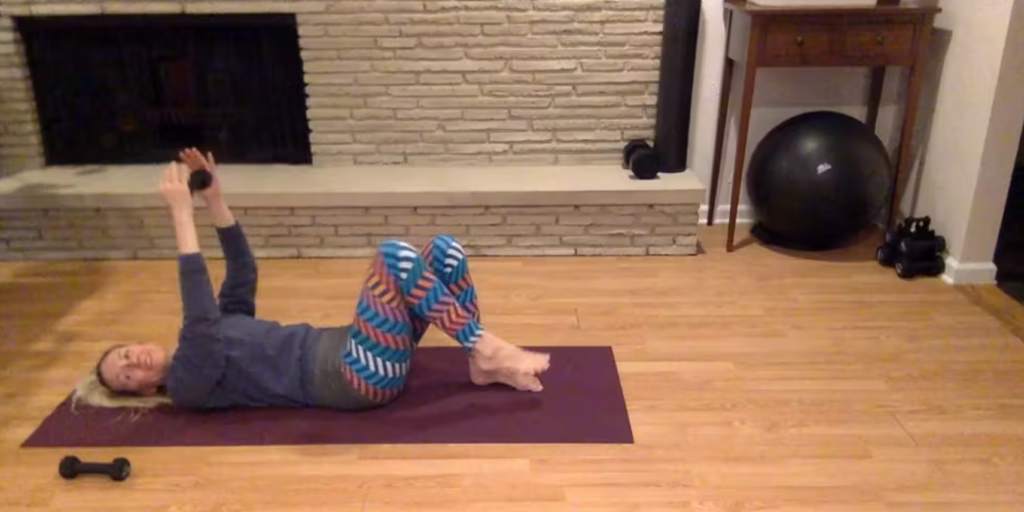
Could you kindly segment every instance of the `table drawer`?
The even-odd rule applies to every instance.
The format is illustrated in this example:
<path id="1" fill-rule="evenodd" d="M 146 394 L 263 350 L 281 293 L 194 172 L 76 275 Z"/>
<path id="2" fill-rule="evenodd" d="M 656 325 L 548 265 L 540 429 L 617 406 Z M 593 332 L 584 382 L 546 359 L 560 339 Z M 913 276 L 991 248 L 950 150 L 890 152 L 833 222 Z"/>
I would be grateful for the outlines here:
<path id="1" fill-rule="evenodd" d="M 842 34 L 842 51 L 846 56 L 859 60 L 876 60 L 888 62 L 892 64 L 907 63 L 913 60 L 913 53 L 915 26 L 909 23 L 903 24 L 889 23 L 885 24 L 853 24 L 846 27 Z"/>
<path id="2" fill-rule="evenodd" d="M 763 61 L 768 65 L 804 65 L 817 64 L 828 61 L 833 55 L 832 31 L 828 25 L 820 24 L 802 24 L 778 23 L 768 25 L 764 49 L 765 53 Z"/>

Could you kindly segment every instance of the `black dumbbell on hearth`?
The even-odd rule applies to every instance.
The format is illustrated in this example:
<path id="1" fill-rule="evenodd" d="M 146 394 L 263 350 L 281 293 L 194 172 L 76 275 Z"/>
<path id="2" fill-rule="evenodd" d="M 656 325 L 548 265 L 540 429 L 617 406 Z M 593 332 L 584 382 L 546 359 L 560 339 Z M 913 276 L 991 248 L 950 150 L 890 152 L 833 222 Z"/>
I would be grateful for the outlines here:
<path id="1" fill-rule="evenodd" d="M 623 154 L 622 167 L 631 171 L 638 179 L 647 180 L 656 178 L 659 172 L 660 161 L 656 152 L 645 140 L 636 139 L 631 141 L 624 147 Z"/>
<path id="2" fill-rule="evenodd" d="M 59 467 L 59 473 L 62 478 L 70 480 L 74 479 L 83 474 L 104 474 L 114 481 L 123 481 L 127 479 L 131 472 L 131 465 L 127 458 L 116 458 L 110 463 L 98 463 L 82 462 L 78 457 L 72 456 L 66 456 L 61 461 Z"/>

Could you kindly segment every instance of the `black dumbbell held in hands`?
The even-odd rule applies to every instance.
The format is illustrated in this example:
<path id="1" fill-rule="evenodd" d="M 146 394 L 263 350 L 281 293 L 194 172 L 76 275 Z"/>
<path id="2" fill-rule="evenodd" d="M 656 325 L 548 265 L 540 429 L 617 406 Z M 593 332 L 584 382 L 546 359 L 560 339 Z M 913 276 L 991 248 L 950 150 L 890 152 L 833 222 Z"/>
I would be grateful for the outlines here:
<path id="1" fill-rule="evenodd" d="M 188 185 L 191 193 L 204 190 L 212 185 L 212 175 L 208 169 L 198 169 L 191 172 L 189 176 Z"/>
<path id="2" fill-rule="evenodd" d="M 657 153 L 646 141 L 640 140 L 632 140 L 624 147 L 622 165 L 624 169 L 630 169 L 636 178 L 646 180 L 656 178 L 659 172 L 659 161 Z"/>
<path id="3" fill-rule="evenodd" d="M 110 463 L 93 463 L 83 462 L 78 458 L 74 456 L 66 456 L 61 461 L 59 467 L 59 474 L 65 479 L 73 479 L 83 474 L 107 474 L 112 480 L 119 481 L 124 481 L 129 477 L 131 470 L 130 462 L 125 458 L 116 458 Z"/>

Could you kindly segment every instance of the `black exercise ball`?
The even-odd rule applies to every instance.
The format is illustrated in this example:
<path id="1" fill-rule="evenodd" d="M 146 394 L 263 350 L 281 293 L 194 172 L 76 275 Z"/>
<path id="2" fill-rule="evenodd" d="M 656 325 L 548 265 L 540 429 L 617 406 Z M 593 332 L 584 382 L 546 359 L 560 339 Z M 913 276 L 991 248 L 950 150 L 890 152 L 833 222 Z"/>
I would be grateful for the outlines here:
<path id="1" fill-rule="evenodd" d="M 765 243 L 797 249 L 820 250 L 842 246 L 873 222 L 887 204 L 893 171 L 893 166 L 884 144 L 864 123 L 852 117 L 834 112 L 811 112 L 791 118 L 770 131 L 758 145 L 751 158 L 748 170 L 747 189 L 758 224 L 753 232 Z"/>

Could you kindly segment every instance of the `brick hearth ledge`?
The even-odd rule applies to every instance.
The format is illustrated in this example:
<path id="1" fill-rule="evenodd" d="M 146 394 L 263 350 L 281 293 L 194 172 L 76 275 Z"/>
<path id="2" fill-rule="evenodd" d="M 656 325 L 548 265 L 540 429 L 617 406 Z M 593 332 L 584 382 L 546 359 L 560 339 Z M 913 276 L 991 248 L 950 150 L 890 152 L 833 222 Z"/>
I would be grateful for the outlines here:
<path id="1" fill-rule="evenodd" d="M 220 172 L 232 206 L 249 235 L 256 255 L 265 258 L 368 257 L 381 239 L 398 238 L 420 245 L 435 234 L 450 234 L 461 239 L 470 254 L 484 256 L 692 255 L 697 253 L 697 211 L 706 191 L 693 172 L 668 175 L 649 181 L 636 180 L 615 165 L 433 168 L 401 166 L 367 167 L 223 165 Z M 96 259 L 162 259 L 175 257 L 173 229 L 156 187 L 161 166 L 92 166 L 84 167 L 49 167 L 0 178 L 0 260 Z M 221 258 L 212 226 L 201 208 L 197 217 L 204 252 L 214 258 Z"/>

